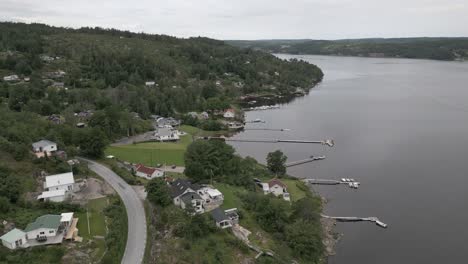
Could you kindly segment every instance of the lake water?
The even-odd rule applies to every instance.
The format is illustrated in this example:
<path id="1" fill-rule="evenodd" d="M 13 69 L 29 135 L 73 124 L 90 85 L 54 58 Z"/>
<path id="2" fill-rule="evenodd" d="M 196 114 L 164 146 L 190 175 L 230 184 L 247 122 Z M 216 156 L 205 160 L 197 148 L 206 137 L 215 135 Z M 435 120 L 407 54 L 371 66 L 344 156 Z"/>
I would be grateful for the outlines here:
<path id="1" fill-rule="evenodd" d="M 268 152 L 280 149 L 289 157 L 289 161 L 300 160 L 312 155 L 326 155 L 325 160 L 290 168 L 287 172 L 298 177 L 330 179 L 353 178 L 362 183 L 357 191 L 344 186 L 323 186 L 314 189 L 329 200 L 324 213 L 334 216 L 376 216 L 389 225 L 388 229 L 383 229 L 370 222 L 338 223 L 336 231 L 344 234 L 336 249 L 337 255 L 328 259 L 331 264 L 415 264 L 468 263 L 468 63 L 420 60 L 318 56 L 300 56 L 278 55 L 282 58 L 300 58 L 320 66 L 325 74 L 324 81 L 306 96 L 274 110 L 247 112 L 247 120 L 258 118 L 266 120 L 267 124 L 254 124 L 247 127 L 290 128 L 290 132 L 258 131 L 246 131 L 239 134 L 235 138 L 269 138 L 321 140 L 330 138 L 335 140 L 336 145 L 332 148 L 319 145 L 293 144 L 237 143 L 233 144 L 241 155 L 254 157 L 263 162 Z"/>

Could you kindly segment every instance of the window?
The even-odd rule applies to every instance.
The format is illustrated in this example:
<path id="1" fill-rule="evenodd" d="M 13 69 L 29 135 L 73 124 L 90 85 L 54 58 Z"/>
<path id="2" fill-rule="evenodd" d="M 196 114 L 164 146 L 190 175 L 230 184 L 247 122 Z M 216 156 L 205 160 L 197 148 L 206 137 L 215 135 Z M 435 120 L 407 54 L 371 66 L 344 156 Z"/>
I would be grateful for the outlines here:
<path id="1" fill-rule="evenodd" d="M 46 234 L 44 232 L 40 232 L 41 236 L 42 235 Z"/>
<path id="2" fill-rule="evenodd" d="M 54 230 L 50 230 L 49 233 L 49 234 L 53 234 L 54 232 Z"/>

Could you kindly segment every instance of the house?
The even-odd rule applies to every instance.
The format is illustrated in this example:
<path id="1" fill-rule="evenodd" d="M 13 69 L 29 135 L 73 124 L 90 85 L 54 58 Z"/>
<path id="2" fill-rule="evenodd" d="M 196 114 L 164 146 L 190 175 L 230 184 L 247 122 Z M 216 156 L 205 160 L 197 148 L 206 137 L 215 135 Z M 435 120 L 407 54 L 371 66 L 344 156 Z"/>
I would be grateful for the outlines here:
<path id="1" fill-rule="evenodd" d="M 18 75 L 11 75 L 3 77 L 3 80 L 6 81 L 11 82 L 15 81 L 19 81 L 19 79 Z"/>
<path id="2" fill-rule="evenodd" d="M 1 240 L 3 245 L 8 248 L 13 250 L 19 247 L 26 247 L 27 244 L 26 233 L 19 229 L 15 228 L 7 233 L 0 237 Z"/>
<path id="3" fill-rule="evenodd" d="M 85 120 L 91 117 L 95 113 L 91 110 L 84 110 L 86 111 L 82 111 L 78 113 L 75 113 L 75 117 L 76 116 L 81 120 Z"/>
<path id="4" fill-rule="evenodd" d="M 223 117 L 226 118 L 233 118 L 235 117 L 235 113 L 234 109 L 228 109 L 224 112 Z"/>
<path id="5" fill-rule="evenodd" d="M 224 197 L 222 193 L 218 190 L 209 186 L 201 186 L 197 191 L 197 192 L 203 200 L 205 211 L 210 211 L 222 205 L 224 200 Z"/>
<path id="6" fill-rule="evenodd" d="M 210 212 L 213 218 L 215 221 L 217 227 L 223 229 L 232 227 L 233 224 L 231 220 L 225 213 L 222 209 L 218 208 L 217 208 Z"/>
<path id="7" fill-rule="evenodd" d="M 47 191 L 58 190 L 73 191 L 75 182 L 74 179 L 73 172 L 69 172 L 65 173 L 55 175 L 47 176 L 46 176 L 44 184 L 44 189 Z"/>
<path id="8" fill-rule="evenodd" d="M 45 191 L 40 195 L 36 198 L 39 200 L 54 202 L 63 202 L 67 198 L 67 194 L 66 190 L 61 189 L 59 190 Z"/>
<path id="9" fill-rule="evenodd" d="M 147 86 L 154 86 L 155 84 L 155 82 L 153 81 L 146 81 L 145 84 Z"/>
<path id="10" fill-rule="evenodd" d="M 44 157 L 46 155 L 51 156 L 56 150 L 57 152 L 57 144 L 51 141 L 47 140 L 41 140 L 32 144 L 33 151 L 38 158 Z"/>
<path id="11" fill-rule="evenodd" d="M 40 59 L 44 62 L 50 62 L 55 60 L 55 58 L 47 55 L 40 55 Z"/>
<path id="12" fill-rule="evenodd" d="M 171 189 L 170 187 L 171 196 L 175 205 L 185 209 L 190 203 L 194 209 L 196 213 L 204 213 L 204 201 L 197 192 L 200 188 L 202 187 L 196 184 L 192 184 L 190 181 L 183 179 L 177 179 L 171 183 Z"/>
<path id="13" fill-rule="evenodd" d="M 198 114 L 195 112 L 188 112 L 187 115 L 193 118 L 198 118 Z"/>
<path id="14" fill-rule="evenodd" d="M 274 194 L 275 196 L 279 196 L 284 194 L 287 193 L 287 186 L 282 182 L 278 179 L 274 178 L 276 179 L 273 179 L 268 182 L 269 192 L 270 193 Z"/>
<path id="15" fill-rule="evenodd" d="M 49 237 L 54 237 L 58 235 L 60 225 L 61 225 L 61 215 L 53 215 L 49 214 L 38 217 L 33 223 L 28 224 L 25 230 L 27 239 L 34 239 L 39 242 L 42 241 L 47 241 Z"/>
<path id="16" fill-rule="evenodd" d="M 180 139 L 180 138 L 177 132 L 169 128 L 164 128 L 164 127 L 158 129 L 155 134 L 155 139 L 159 141 L 176 141 Z"/>
<path id="17" fill-rule="evenodd" d="M 65 85 L 64 82 L 53 82 L 51 86 L 55 88 L 64 88 Z"/>
<path id="18" fill-rule="evenodd" d="M 237 208 L 232 208 L 224 211 L 226 216 L 231 220 L 232 225 L 235 225 L 239 223 L 239 215 L 237 211 Z"/>
<path id="19" fill-rule="evenodd" d="M 206 119 L 204 120 L 209 119 L 209 114 L 207 112 L 203 112 L 200 114 L 200 118 L 202 119 Z"/>
<path id="20" fill-rule="evenodd" d="M 183 209 L 193 208 L 195 214 L 203 213 L 205 211 L 204 208 L 204 201 L 201 197 L 200 195 L 195 192 L 187 192 L 180 196 L 180 207 Z"/>
<path id="21" fill-rule="evenodd" d="M 172 117 L 164 118 L 165 117 L 161 117 L 157 119 L 157 120 L 158 127 L 165 127 L 167 125 L 172 126 L 176 126 L 180 125 L 180 120 L 178 120 Z"/>
<path id="22" fill-rule="evenodd" d="M 63 120 L 61 116 L 56 114 L 53 114 L 49 116 L 48 115 L 47 120 L 48 120 L 53 123 L 58 125 L 63 123 Z"/>
<path id="23" fill-rule="evenodd" d="M 49 214 L 38 217 L 35 221 L 27 225 L 26 229 L 23 231 L 19 229 L 14 229 L 0 237 L 4 246 L 14 250 L 19 247 L 23 248 L 41 245 L 56 244 L 62 243 L 63 239 L 70 239 L 76 241 L 80 241 L 81 239 L 78 235 L 78 230 L 76 226 L 78 219 L 73 217 L 74 213 L 70 212 L 68 213 L 63 213 L 60 215 L 55 215 Z"/>
<path id="24" fill-rule="evenodd" d="M 136 176 L 148 179 L 152 179 L 158 177 L 163 177 L 164 175 L 164 171 L 154 168 L 144 166 L 143 164 L 137 164 L 134 168 L 135 174 Z"/>

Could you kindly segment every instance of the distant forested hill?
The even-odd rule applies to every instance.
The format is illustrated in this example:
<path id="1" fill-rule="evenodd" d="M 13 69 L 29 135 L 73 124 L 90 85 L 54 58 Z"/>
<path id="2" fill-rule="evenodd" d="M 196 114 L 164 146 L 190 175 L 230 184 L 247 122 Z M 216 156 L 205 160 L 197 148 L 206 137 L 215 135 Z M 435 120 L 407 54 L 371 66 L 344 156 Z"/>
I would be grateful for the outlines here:
<path id="1" fill-rule="evenodd" d="M 308 89 L 322 79 L 322 72 L 316 66 L 300 61 L 286 62 L 264 52 L 244 50 L 228 45 L 221 41 L 201 37 L 195 38 L 183 39 L 162 35 L 155 35 L 97 28 L 82 28 L 77 30 L 53 27 L 39 24 L 0 23 L 0 77 L 15 73 L 23 77 L 31 77 L 32 83 L 23 85 L 24 89 L 35 90 L 17 110 L 24 109 L 31 100 L 45 100 L 46 85 L 43 81 L 45 75 L 49 72 L 60 70 L 67 73 L 62 80 L 67 88 L 74 90 L 59 95 L 58 101 L 73 105 L 78 97 L 81 104 L 87 103 L 91 105 L 114 103 L 145 116 L 151 113 L 160 114 L 198 110 L 204 110 L 206 100 L 212 97 L 233 98 L 244 94 L 275 90 L 276 93 L 287 93 L 295 91 L 297 87 Z M 63 106 L 54 101 L 52 112 L 63 111 Z M 155 86 L 150 88 L 144 86 L 146 81 L 155 81 Z M 83 96 L 90 92 L 105 96 Z M 8 98 L 4 84 L 2 94 Z M 274 86 L 278 89 L 269 89 Z"/>
<path id="2" fill-rule="evenodd" d="M 252 41 L 234 40 L 226 42 L 232 45 L 245 48 L 251 48 L 255 50 L 261 50 L 274 53 L 307 54 L 328 55 L 354 56 L 373 57 L 390 57 L 413 58 L 444 60 L 459 60 L 468 59 L 468 38 L 404 38 L 382 39 L 358 39 L 336 40 L 332 41 L 324 40 L 264 40 Z"/>

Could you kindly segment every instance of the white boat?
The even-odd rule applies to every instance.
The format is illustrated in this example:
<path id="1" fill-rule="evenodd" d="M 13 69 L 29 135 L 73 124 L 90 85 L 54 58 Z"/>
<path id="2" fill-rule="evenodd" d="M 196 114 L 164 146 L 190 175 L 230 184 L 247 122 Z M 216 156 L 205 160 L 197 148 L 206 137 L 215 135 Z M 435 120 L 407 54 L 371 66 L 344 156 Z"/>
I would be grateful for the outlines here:
<path id="1" fill-rule="evenodd" d="M 354 182 L 356 180 L 352 179 L 348 179 L 352 182 Z"/>
<path id="2" fill-rule="evenodd" d="M 349 187 L 354 188 L 353 183 L 350 182 L 348 183 Z"/>
<path id="3" fill-rule="evenodd" d="M 341 178 L 342 183 L 343 182 L 346 182 L 345 178 Z"/>
<path id="4" fill-rule="evenodd" d="M 355 189 L 357 189 L 359 186 L 359 184 L 355 182 L 352 183 L 352 184 Z"/>

